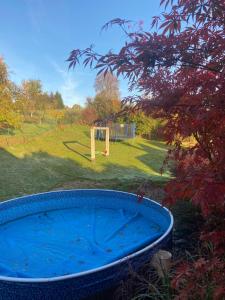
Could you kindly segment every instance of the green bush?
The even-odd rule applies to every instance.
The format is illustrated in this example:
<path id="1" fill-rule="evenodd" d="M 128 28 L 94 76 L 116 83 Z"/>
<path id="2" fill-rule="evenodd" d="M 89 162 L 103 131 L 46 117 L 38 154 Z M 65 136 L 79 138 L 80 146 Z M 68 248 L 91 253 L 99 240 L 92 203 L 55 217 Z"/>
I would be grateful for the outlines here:
<path id="1" fill-rule="evenodd" d="M 131 122 L 136 124 L 136 134 L 150 139 L 154 137 L 156 139 L 158 136 L 159 130 L 162 126 L 162 120 L 158 119 L 155 119 L 151 117 L 147 116 L 142 112 L 139 112 L 128 116 L 128 122 Z"/>

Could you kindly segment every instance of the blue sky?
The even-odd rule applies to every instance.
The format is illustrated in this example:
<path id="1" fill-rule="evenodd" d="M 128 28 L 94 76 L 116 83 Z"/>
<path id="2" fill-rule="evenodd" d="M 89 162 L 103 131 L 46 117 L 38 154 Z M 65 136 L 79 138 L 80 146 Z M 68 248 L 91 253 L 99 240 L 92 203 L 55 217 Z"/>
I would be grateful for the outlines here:
<path id="1" fill-rule="evenodd" d="M 77 48 L 84 48 L 93 43 L 98 51 L 103 53 L 110 49 L 118 50 L 124 39 L 123 33 L 116 28 L 111 29 L 107 32 L 100 33 L 101 27 L 108 21 L 117 17 L 129 19 L 136 21 L 143 20 L 147 29 L 150 27 L 151 17 L 159 14 L 159 0 L 76 0 L 0 0 L 1 7 L 0 18 L 0 55 L 3 56 L 10 69 L 11 79 L 19 84 L 24 79 L 40 79 L 43 85 L 43 89 L 47 91 L 54 91 L 58 90 L 62 95 L 65 103 L 70 106 L 76 103 L 80 104 L 84 104 L 86 97 L 94 95 L 94 88 L 93 88 L 96 72 L 92 70 L 79 67 L 74 71 L 68 71 L 68 65 L 65 61 L 72 49 Z M 126 82 L 120 79 L 120 88 L 122 96 L 128 95 Z"/>

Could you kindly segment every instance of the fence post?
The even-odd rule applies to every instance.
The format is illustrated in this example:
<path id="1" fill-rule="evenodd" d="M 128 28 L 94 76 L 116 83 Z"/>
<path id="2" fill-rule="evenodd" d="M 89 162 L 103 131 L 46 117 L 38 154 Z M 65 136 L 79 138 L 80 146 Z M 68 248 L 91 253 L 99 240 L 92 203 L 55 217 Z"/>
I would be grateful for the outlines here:
<path id="1" fill-rule="evenodd" d="M 90 131 L 91 135 L 91 160 L 94 161 L 95 159 L 95 129 L 93 126 Z"/>
<path id="2" fill-rule="evenodd" d="M 109 127 L 107 127 L 106 130 L 106 135 L 105 139 L 106 143 L 106 156 L 109 156 Z"/>

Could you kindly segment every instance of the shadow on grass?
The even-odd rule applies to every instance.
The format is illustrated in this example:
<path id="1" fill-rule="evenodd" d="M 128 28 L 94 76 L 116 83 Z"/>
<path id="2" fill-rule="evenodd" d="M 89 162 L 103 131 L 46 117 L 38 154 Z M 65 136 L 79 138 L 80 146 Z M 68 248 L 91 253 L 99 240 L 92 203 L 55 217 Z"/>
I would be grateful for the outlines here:
<path id="1" fill-rule="evenodd" d="M 145 143 L 135 143 L 123 141 L 122 143 L 126 146 L 134 148 L 140 151 L 140 150 L 144 152 L 145 154 L 137 156 L 136 158 L 144 164 L 149 168 L 150 168 L 156 173 L 160 173 L 163 166 L 163 162 L 165 158 L 168 149 L 166 145 L 161 141 L 151 141 L 145 140 Z M 168 167 L 164 170 L 168 173 Z M 151 164 L 149 163 L 150 159 L 151 157 Z M 165 180 L 167 180 L 166 177 Z"/>
<path id="2" fill-rule="evenodd" d="M 130 142 L 126 141 L 122 141 L 121 143 L 127 146 L 133 147 L 134 148 L 138 150 L 145 150 L 147 149 L 149 153 L 150 151 L 150 150 L 154 149 L 161 152 L 165 153 L 167 151 L 167 147 L 164 142 L 160 141 L 150 140 L 144 140 L 146 144 L 145 146 L 143 143 L 139 143 L 135 144 L 131 141 Z"/>
<path id="3" fill-rule="evenodd" d="M 88 149 L 89 149 L 91 148 L 87 145 L 80 142 L 76 140 L 71 140 L 73 141 L 65 141 L 62 143 L 70 144 L 70 143 L 74 144 L 72 143 L 77 144 L 84 147 Z"/>
<path id="4" fill-rule="evenodd" d="M 26 194 L 30 194 L 47 191 L 54 189 L 58 186 L 70 181 L 78 181 L 87 180 L 95 182 L 106 182 L 115 188 L 118 183 L 122 183 L 126 181 L 128 183 L 143 179 L 147 176 L 145 172 L 136 167 L 130 166 L 125 167 L 118 164 L 107 161 L 102 170 L 100 171 L 96 168 L 94 163 L 89 166 L 85 167 L 80 163 L 68 158 L 63 158 L 50 155 L 46 152 L 34 152 L 23 157 L 17 157 L 0 147 L 0 158 L 1 162 L 0 175 L 0 199 L 5 200 L 17 196 L 21 196 Z"/>
<path id="5" fill-rule="evenodd" d="M 89 161 L 91 161 L 90 157 L 89 159 L 90 155 L 91 154 L 83 154 L 80 152 L 76 150 L 72 147 L 70 146 L 74 144 L 76 145 L 76 144 L 86 148 L 89 149 L 90 149 L 90 147 L 75 140 L 76 141 L 64 141 L 63 144 L 67 149 L 79 155 Z"/>

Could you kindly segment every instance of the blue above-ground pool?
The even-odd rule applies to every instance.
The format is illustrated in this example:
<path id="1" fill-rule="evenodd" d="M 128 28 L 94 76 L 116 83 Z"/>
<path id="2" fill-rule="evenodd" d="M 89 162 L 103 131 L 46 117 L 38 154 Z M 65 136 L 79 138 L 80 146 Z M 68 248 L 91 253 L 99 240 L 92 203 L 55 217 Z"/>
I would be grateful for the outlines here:
<path id="1" fill-rule="evenodd" d="M 69 190 L 44 193 L 10 200 L 0 203 L 0 299 L 33 300 L 56 299 L 81 299 L 113 285 L 126 276 L 131 267 L 135 270 L 144 263 L 149 260 L 152 254 L 167 243 L 171 234 L 173 223 L 173 217 L 168 210 L 152 200 L 145 198 L 140 203 L 136 195 L 123 192 L 106 190 Z"/>

